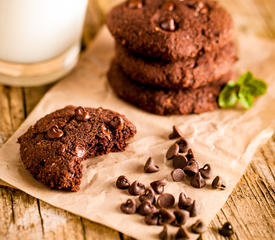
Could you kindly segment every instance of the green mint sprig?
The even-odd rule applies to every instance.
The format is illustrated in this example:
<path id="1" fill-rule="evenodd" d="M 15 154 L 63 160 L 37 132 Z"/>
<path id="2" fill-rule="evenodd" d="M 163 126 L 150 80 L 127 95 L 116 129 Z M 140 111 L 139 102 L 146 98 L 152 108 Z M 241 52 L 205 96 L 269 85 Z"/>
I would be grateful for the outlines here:
<path id="1" fill-rule="evenodd" d="M 230 81 L 227 84 L 222 90 L 219 95 L 218 103 L 221 108 L 227 108 L 234 107 L 239 101 L 243 106 L 244 108 L 248 109 L 252 106 L 254 101 L 254 97 L 257 97 L 262 95 L 266 93 L 267 89 L 267 83 L 262 80 L 255 78 L 251 72 L 246 72 L 245 74 L 241 75 L 237 81 L 236 82 Z"/>

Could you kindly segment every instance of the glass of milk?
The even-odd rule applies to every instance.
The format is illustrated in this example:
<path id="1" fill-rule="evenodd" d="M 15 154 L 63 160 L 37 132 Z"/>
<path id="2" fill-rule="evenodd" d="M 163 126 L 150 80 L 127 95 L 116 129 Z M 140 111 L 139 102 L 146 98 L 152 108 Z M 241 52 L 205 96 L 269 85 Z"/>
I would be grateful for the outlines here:
<path id="1" fill-rule="evenodd" d="M 88 0 L 0 0 L 0 84 L 19 86 L 31 86 L 40 85 L 54 81 L 60 78 L 66 74 L 76 65 L 80 49 L 80 43 L 84 19 Z"/>

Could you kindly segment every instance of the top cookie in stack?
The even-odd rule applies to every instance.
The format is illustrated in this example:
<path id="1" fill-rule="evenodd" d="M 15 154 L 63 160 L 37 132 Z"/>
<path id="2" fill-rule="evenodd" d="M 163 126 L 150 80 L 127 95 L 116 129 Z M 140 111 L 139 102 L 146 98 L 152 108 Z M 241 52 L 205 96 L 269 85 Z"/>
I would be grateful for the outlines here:
<path id="1" fill-rule="evenodd" d="M 109 81 L 116 93 L 124 99 L 148 111 L 162 115 L 175 114 L 199 113 L 216 109 L 218 107 L 217 100 L 221 86 L 231 79 L 231 67 L 236 60 L 235 49 L 232 39 L 233 31 L 233 22 L 229 13 L 215 2 L 210 0 L 129 0 L 112 9 L 107 18 L 107 24 L 116 41 L 116 57 L 112 63 L 108 76 Z"/>

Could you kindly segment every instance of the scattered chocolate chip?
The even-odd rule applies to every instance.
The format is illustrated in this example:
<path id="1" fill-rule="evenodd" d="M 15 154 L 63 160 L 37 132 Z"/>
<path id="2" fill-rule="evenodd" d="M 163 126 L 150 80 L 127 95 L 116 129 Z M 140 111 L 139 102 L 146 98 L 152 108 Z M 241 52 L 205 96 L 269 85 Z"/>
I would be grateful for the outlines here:
<path id="1" fill-rule="evenodd" d="M 123 119 L 119 116 L 115 116 L 109 123 L 109 124 L 113 129 L 122 130 L 123 128 L 124 123 Z"/>
<path id="2" fill-rule="evenodd" d="M 187 210 L 189 211 L 190 215 L 190 217 L 195 217 L 199 214 L 200 210 L 200 209 L 195 199 L 192 204 Z"/>
<path id="3" fill-rule="evenodd" d="M 201 14 L 206 14 L 208 12 L 208 8 L 203 2 L 199 2 L 196 7 L 196 12 L 200 13 Z"/>
<path id="4" fill-rule="evenodd" d="M 132 195 L 141 195 L 145 193 L 145 186 L 141 183 L 137 181 L 134 181 L 130 186 L 128 190 L 128 192 Z"/>
<path id="5" fill-rule="evenodd" d="M 185 175 L 183 170 L 180 168 L 176 168 L 178 169 L 174 169 L 171 173 L 171 174 L 173 181 L 178 182 L 182 181 L 183 180 Z"/>
<path id="6" fill-rule="evenodd" d="M 230 222 L 226 222 L 222 227 L 223 228 L 219 229 L 219 232 L 222 236 L 229 237 L 232 235 L 233 235 L 234 231 L 232 226 Z"/>
<path id="7" fill-rule="evenodd" d="M 162 180 L 158 180 L 151 183 L 150 184 L 154 191 L 159 194 L 163 192 L 164 191 L 164 187 L 167 183 L 167 180 L 165 179 L 160 179 Z"/>
<path id="8" fill-rule="evenodd" d="M 116 182 L 116 187 L 120 189 L 128 189 L 130 187 L 130 183 L 128 179 L 124 176 L 119 176 Z"/>
<path id="9" fill-rule="evenodd" d="M 139 9 L 143 7 L 143 4 L 142 0 L 129 0 L 128 3 L 128 7 L 131 9 Z"/>
<path id="10" fill-rule="evenodd" d="M 148 215 L 156 211 L 156 207 L 149 201 L 143 201 L 140 205 L 137 210 L 138 213 L 144 216 Z"/>
<path id="11" fill-rule="evenodd" d="M 186 166 L 188 161 L 186 157 L 182 154 L 178 154 L 177 156 L 174 156 L 172 160 L 173 160 L 173 166 L 175 169 L 178 168 L 182 169 Z"/>
<path id="12" fill-rule="evenodd" d="M 186 175 L 190 176 L 194 176 L 199 170 L 199 166 L 196 160 L 192 159 L 186 163 L 188 164 L 183 168 L 185 169 L 183 169 Z"/>
<path id="13" fill-rule="evenodd" d="M 166 155 L 167 160 L 170 160 L 171 159 L 179 153 L 179 146 L 178 144 L 174 144 L 171 146 L 170 147 L 167 152 Z"/>
<path id="14" fill-rule="evenodd" d="M 149 157 L 145 164 L 144 168 L 144 172 L 147 173 L 154 173 L 159 171 L 159 166 L 158 166 L 154 164 L 154 160 L 150 157 Z"/>
<path id="15" fill-rule="evenodd" d="M 63 132 L 57 125 L 55 125 L 51 127 L 47 132 L 47 134 L 48 138 L 53 139 L 57 139 L 62 137 L 64 133 Z"/>
<path id="16" fill-rule="evenodd" d="M 184 225 L 189 217 L 189 212 L 185 210 L 175 210 L 174 212 L 175 218 L 175 222 L 174 220 L 173 225 L 178 226 Z"/>
<path id="17" fill-rule="evenodd" d="M 158 224 L 159 216 L 159 212 L 154 212 L 150 214 L 145 216 L 145 223 L 149 225 L 156 225 Z"/>
<path id="18" fill-rule="evenodd" d="M 213 189 L 217 189 L 224 190 L 226 187 L 226 185 L 224 181 L 220 176 L 216 176 L 213 181 L 212 183 L 212 187 Z"/>
<path id="19" fill-rule="evenodd" d="M 185 210 L 189 208 L 193 203 L 193 200 L 189 197 L 186 196 L 186 193 L 185 195 L 182 191 L 182 193 L 180 193 L 178 203 L 178 207 L 181 209 L 185 209 Z"/>
<path id="20" fill-rule="evenodd" d="M 175 7 L 175 5 L 171 2 L 166 2 L 162 5 L 162 9 L 168 10 L 169 11 L 173 11 Z"/>
<path id="21" fill-rule="evenodd" d="M 175 143 L 179 145 L 179 152 L 182 153 L 188 153 L 189 145 L 187 141 L 182 137 Z"/>
<path id="22" fill-rule="evenodd" d="M 159 211 L 159 215 L 158 224 L 161 225 L 168 224 L 172 223 L 175 219 L 175 215 L 173 214 L 174 213 L 164 208 L 161 208 Z"/>
<path id="23" fill-rule="evenodd" d="M 159 239 L 162 240 L 168 240 L 169 239 L 167 225 L 165 225 L 164 224 L 163 229 L 159 234 Z"/>
<path id="24" fill-rule="evenodd" d="M 120 208 L 123 213 L 130 214 L 134 214 L 136 211 L 136 204 L 135 200 L 131 199 L 128 199 L 126 202 L 121 204 Z"/>
<path id="25" fill-rule="evenodd" d="M 161 22 L 160 26 L 163 30 L 168 31 L 175 31 L 176 29 L 176 24 L 174 19 L 172 18 L 170 18 L 166 20 L 162 22 Z"/>
<path id="26" fill-rule="evenodd" d="M 155 203 L 155 193 L 153 189 L 151 188 L 146 188 L 146 189 L 144 194 L 139 196 L 140 203 L 141 202 L 146 201 L 150 201 L 151 203 Z"/>
<path id="27" fill-rule="evenodd" d="M 196 188 L 202 188 L 206 186 L 206 182 L 204 178 L 202 177 L 200 172 L 196 173 L 193 177 L 192 175 L 190 182 L 191 186 L 195 187 Z"/>
<path id="28" fill-rule="evenodd" d="M 75 116 L 78 121 L 86 121 L 90 119 L 90 115 L 83 107 L 79 107 L 75 109 Z"/>
<path id="29" fill-rule="evenodd" d="M 181 226 L 178 230 L 175 236 L 175 239 L 188 239 L 190 238 L 189 234 L 186 229 L 185 227 Z"/>
<path id="30" fill-rule="evenodd" d="M 75 148 L 75 152 L 76 156 L 80 158 L 84 157 L 87 152 L 85 147 L 77 145 Z"/>
<path id="31" fill-rule="evenodd" d="M 108 138 L 106 139 L 111 140 L 111 134 L 110 130 L 106 127 L 104 123 L 100 126 L 99 131 L 97 134 L 100 138 Z"/>
<path id="32" fill-rule="evenodd" d="M 192 149 L 188 149 L 187 154 L 185 156 L 189 162 L 191 159 L 194 159 L 194 155 Z"/>
<path id="33" fill-rule="evenodd" d="M 200 167 L 199 171 L 201 174 L 203 178 L 208 179 L 211 177 L 211 168 L 210 164 L 206 164 L 201 168 Z"/>
<path id="34" fill-rule="evenodd" d="M 168 193 L 163 193 L 158 197 L 157 202 L 158 207 L 163 208 L 171 208 L 173 207 L 175 203 L 175 199 L 173 195 Z"/>
<path id="35" fill-rule="evenodd" d="M 191 231 L 194 233 L 198 233 L 198 234 L 202 233 L 206 231 L 206 226 L 203 222 L 202 220 L 198 219 L 195 223 L 191 225 Z"/>
<path id="36" fill-rule="evenodd" d="M 174 125 L 173 127 L 173 131 L 172 132 L 169 136 L 169 139 L 174 139 L 178 138 L 183 137 L 183 134 L 178 127 Z"/>

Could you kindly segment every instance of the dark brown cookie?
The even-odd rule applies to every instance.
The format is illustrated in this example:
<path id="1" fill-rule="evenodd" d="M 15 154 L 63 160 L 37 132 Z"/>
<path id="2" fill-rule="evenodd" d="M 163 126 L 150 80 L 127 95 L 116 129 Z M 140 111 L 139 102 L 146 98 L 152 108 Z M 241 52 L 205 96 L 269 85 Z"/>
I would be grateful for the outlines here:
<path id="1" fill-rule="evenodd" d="M 161 115 L 182 114 L 197 113 L 201 113 L 213 110 L 218 108 L 217 99 L 222 85 L 231 79 L 231 72 L 225 75 L 214 83 L 217 85 L 209 85 L 196 89 L 181 89 L 176 91 L 159 88 L 150 87 L 130 80 L 126 77 L 117 63 L 113 62 L 108 73 L 108 79 L 110 84 L 117 95 L 121 98 L 147 111 Z"/>
<path id="2" fill-rule="evenodd" d="M 143 58 L 130 52 L 124 47 L 118 44 L 116 47 L 116 59 L 125 74 L 130 78 L 138 82 L 154 86 L 158 86 L 176 90 L 180 88 L 196 88 L 207 85 L 218 79 L 230 71 L 234 62 L 236 61 L 236 53 L 234 44 L 231 42 L 219 50 L 205 53 L 195 58 L 190 58 L 185 61 L 169 62 L 161 62 L 152 60 L 148 58 Z"/>
<path id="3" fill-rule="evenodd" d="M 189 57 L 195 57 L 200 51 L 210 51 L 223 46 L 231 40 L 233 32 L 233 22 L 229 13 L 217 3 L 211 0 L 186 0 L 182 1 L 176 0 L 128 0 L 113 8 L 109 13 L 107 17 L 107 25 L 112 34 L 118 42 L 125 46 L 130 50 L 137 53 L 157 59 L 170 60 L 177 60 Z M 167 2 L 171 3 L 174 7 L 167 7 Z"/>
<path id="4" fill-rule="evenodd" d="M 37 180 L 52 188 L 70 191 L 78 191 L 81 182 L 82 172 L 82 167 L 81 163 L 84 159 L 93 157 L 111 152 L 123 151 L 127 145 L 129 140 L 136 132 L 135 126 L 124 116 L 110 110 L 78 107 L 72 106 L 68 106 L 47 115 L 41 119 L 24 134 L 19 139 L 21 159 L 26 167 Z"/>

